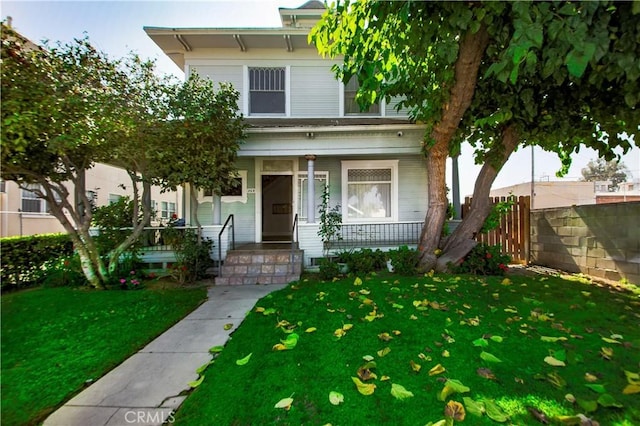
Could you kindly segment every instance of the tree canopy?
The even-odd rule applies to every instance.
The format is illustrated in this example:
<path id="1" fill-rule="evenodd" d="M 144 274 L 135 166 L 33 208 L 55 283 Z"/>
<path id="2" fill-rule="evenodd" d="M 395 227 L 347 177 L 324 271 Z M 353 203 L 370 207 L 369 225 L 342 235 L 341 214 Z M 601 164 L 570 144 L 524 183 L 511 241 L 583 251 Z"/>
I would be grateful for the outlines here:
<path id="1" fill-rule="evenodd" d="M 422 268 L 446 269 L 447 263 L 458 261 L 474 246 L 473 238 L 480 229 L 490 210 L 488 194 L 495 177 L 512 152 L 521 146 L 534 144 L 558 154 L 565 170 L 570 166 L 571 154 L 584 146 L 592 147 L 607 159 L 615 158 L 615 148 L 627 151 L 640 136 L 639 122 L 640 30 L 637 22 L 638 4 L 621 2 L 381 2 L 365 0 L 338 4 L 329 10 L 309 36 L 322 54 L 343 57 L 343 63 L 334 69 L 343 82 L 356 75 L 360 83 L 359 99 L 364 106 L 381 97 L 401 96 L 405 99 L 397 106 L 408 108 L 414 120 L 426 123 L 424 149 L 427 168 L 429 205 L 420 245 Z M 447 155 L 458 153 L 462 142 L 468 142 L 475 147 L 476 161 L 483 165 L 476 182 L 470 214 L 449 238 L 441 239 L 439 233 L 446 216 L 445 162 Z M 438 260 L 433 252 L 440 246 L 444 254 Z"/>
<path id="2" fill-rule="evenodd" d="M 620 163 L 616 160 L 606 161 L 601 158 L 594 160 L 590 160 L 586 166 L 581 171 L 583 177 L 582 180 L 591 182 L 604 181 L 609 181 L 609 191 L 615 191 L 619 188 L 619 184 L 625 182 L 627 179 L 628 170 L 624 163 Z"/>
<path id="3" fill-rule="evenodd" d="M 243 135 L 242 119 L 237 114 L 237 92 L 226 86 L 215 92 L 211 84 L 192 75 L 184 84 L 156 75 L 153 63 L 132 55 L 122 60 L 112 60 L 96 50 L 86 38 L 64 45 L 38 47 L 3 25 L 2 38 L 2 147 L 2 178 L 16 181 L 22 188 L 36 184 L 34 193 L 47 201 L 52 213 L 70 235 L 81 260 L 83 270 L 90 284 L 101 289 L 109 281 L 122 253 L 136 241 L 151 216 L 150 191 L 152 183 L 168 189 L 184 184 L 220 188 L 226 185 L 234 171 L 232 164 Z M 92 219 L 92 206 L 85 187 L 85 173 L 98 161 L 125 169 L 131 179 L 133 193 L 132 232 L 109 253 L 99 253 L 89 231 Z"/>

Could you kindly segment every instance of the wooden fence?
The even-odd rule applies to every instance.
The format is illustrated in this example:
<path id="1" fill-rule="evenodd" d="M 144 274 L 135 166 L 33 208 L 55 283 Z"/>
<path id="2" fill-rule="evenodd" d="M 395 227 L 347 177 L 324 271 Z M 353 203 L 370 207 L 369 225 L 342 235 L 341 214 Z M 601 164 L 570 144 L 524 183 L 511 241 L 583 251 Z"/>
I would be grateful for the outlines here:
<path id="1" fill-rule="evenodd" d="M 530 196 L 523 196 L 517 197 L 513 196 L 511 197 L 491 197 L 490 199 L 494 205 L 500 202 L 505 202 L 512 198 L 513 204 L 507 214 L 501 217 L 499 226 L 493 230 L 476 236 L 476 241 L 491 245 L 500 245 L 502 253 L 509 255 L 512 259 L 512 263 L 529 263 L 530 255 Z M 462 214 L 463 218 L 468 212 L 470 208 L 472 200 L 470 197 L 466 197 L 465 202 L 462 208 Z"/>

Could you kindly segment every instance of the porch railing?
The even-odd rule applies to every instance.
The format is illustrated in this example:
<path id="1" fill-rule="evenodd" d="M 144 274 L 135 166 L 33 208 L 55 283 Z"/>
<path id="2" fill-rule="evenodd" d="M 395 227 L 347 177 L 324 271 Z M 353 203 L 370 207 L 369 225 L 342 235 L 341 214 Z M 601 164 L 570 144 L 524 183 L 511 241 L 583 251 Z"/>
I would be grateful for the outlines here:
<path id="1" fill-rule="evenodd" d="M 343 248 L 364 247 L 389 246 L 413 245 L 418 243 L 424 222 L 418 222 L 381 223 L 341 224 L 340 237 L 338 240 L 331 243 L 331 248 L 339 249 Z"/>
<path id="2" fill-rule="evenodd" d="M 299 246 L 298 220 L 299 220 L 297 212 L 294 217 L 292 228 L 292 232 L 291 253 L 290 258 L 291 262 L 293 262 L 295 253 L 295 251 Z"/>
<path id="3" fill-rule="evenodd" d="M 231 249 L 234 250 L 235 248 L 235 235 L 234 216 L 233 214 L 229 215 L 222 228 L 218 235 L 218 262 L 219 274 L 221 274 L 222 268 L 221 269 L 222 263 L 222 236 L 227 228 L 228 227 L 230 228 L 231 236 Z"/>

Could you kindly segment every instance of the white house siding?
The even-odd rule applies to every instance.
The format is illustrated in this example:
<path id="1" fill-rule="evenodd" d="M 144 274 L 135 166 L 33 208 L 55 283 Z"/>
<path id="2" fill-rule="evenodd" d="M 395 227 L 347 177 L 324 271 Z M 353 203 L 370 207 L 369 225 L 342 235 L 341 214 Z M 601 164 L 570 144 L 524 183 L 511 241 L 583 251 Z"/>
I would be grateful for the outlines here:
<path id="1" fill-rule="evenodd" d="M 427 197 L 427 176 L 425 162 L 421 156 L 413 156 L 409 157 L 400 157 L 399 168 L 399 221 L 409 221 L 424 220 L 428 206 Z"/>
<path id="2" fill-rule="evenodd" d="M 396 110 L 396 106 L 402 98 L 399 97 L 395 97 L 388 100 L 390 101 L 385 103 L 385 117 L 408 117 L 409 114 L 407 109 L 403 108 L 398 111 Z"/>
<path id="3" fill-rule="evenodd" d="M 315 64 L 308 66 L 292 66 L 290 74 L 291 83 L 290 85 L 291 117 L 336 117 L 339 113 L 339 96 L 340 86 L 333 73 L 330 68 L 329 64 L 323 62 L 320 64 Z"/>
<path id="4" fill-rule="evenodd" d="M 190 72 L 196 71 L 200 77 L 211 79 L 215 83 L 227 82 L 231 84 L 235 90 L 242 94 L 244 90 L 243 85 L 243 69 L 242 65 L 198 65 L 190 68 Z M 243 98 L 241 95 L 238 100 L 238 107 L 240 111 L 243 111 L 244 104 L 243 103 Z"/>

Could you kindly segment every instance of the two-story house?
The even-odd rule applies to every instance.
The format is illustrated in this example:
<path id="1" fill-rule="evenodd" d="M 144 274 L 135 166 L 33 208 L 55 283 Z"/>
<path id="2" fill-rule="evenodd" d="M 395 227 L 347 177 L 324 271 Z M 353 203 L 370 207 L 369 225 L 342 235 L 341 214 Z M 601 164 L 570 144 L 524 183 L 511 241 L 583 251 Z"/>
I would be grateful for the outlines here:
<path id="1" fill-rule="evenodd" d="M 355 101 L 357 78 L 345 85 L 336 78 L 330 67 L 340 61 L 321 57 L 314 46 L 308 43 L 308 32 L 326 10 L 320 1 L 309 1 L 297 9 L 280 8 L 282 28 L 169 28 L 145 27 L 146 34 L 188 75 L 195 72 L 216 82 L 230 82 L 240 95 L 239 108 L 249 126 L 247 139 L 238 152 L 239 183 L 236 193 L 219 196 L 200 190 L 198 217 L 208 235 L 216 241 L 225 221 L 233 214 L 236 247 L 246 242 L 265 247 L 267 242 L 297 243 L 304 252 L 305 268 L 323 255 L 323 244 L 318 235 L 318 212 L 324 187 L 328 185 L 331 206 L 341 205 L 343 245 L 375 247 L 396 247 L 403 243 L 416 244 L 427 209 L 426 170 L 421 154 L 424 126 L 411 122 L 406 112 L 395 110 L 397 100 L 383 101 L 362 112 Z M 224 259 L 229 239 L 226 227 L 220 255 Z M 189 222 L 192 206 L 186 205 L 185 216 Z M 244 283 L 257 282 L 253 277 L 247 277 Z"/>

